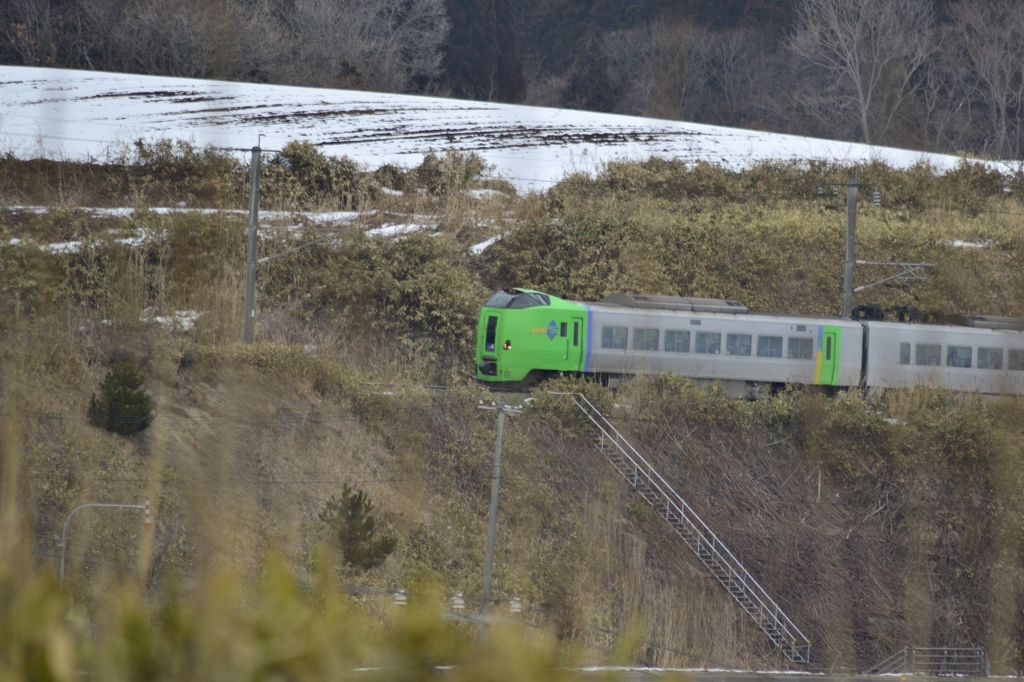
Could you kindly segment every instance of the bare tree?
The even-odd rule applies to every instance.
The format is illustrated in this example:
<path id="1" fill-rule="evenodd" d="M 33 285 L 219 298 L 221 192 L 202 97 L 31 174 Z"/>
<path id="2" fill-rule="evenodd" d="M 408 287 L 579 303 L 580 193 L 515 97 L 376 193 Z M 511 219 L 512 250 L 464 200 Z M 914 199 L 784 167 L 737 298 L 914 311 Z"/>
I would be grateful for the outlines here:
<path id="1" fill-rule="evenodd" d="M 651 94 L 648 114 L 658 117 L 694 120 L 697 116 L 702 95 L 701 90 L 706 80 L 705 65 L 699 56 L 697 49 L 706 32 L 687 23 L 662 24 L 657 22 L 652 29 Z"/>
<path id="2" fill-rule="evenodd" d="M 50 0 L 5 0 L 0 6 L 0 50 L 7 53 L 15 63 L 34 66 L 55 64 L 57 59 L 58 23 L 58 11 Z"/>
<path id="3" fill-rule="evenodd" d="M 203 38 L 202 17 L 196 2 L 166 2 L 162 0 L 144 0 L 131 9 L 110 32 L 109 37 L 115 46 L 124 69 L 131 72 L 186 77 L 203 77 L 207 75 L 207 67 L 210 61 L 209 46 Z"/>
<path id="4" fill-rule="evenodd" d="M 952 23 L 951 59 L 967 70 L 960 81 L 965 104 L 978 106 L 986 113 L 988 134 L 981 150 L 1003 157 L 1019 157 L 1024 150 L 1024 12 L 1017 0 L 994 0 L 990 2 L 970 2 L 962 0 L 950 8 Z"/>
<path id="5" fill-rule="evenodd" d="M 766 34 L 746 29 L 737 29 L 704 34 L 696 47 L 697 54 L 702 63 L 706 80 L 702 97 L 701 120 L 709 123 L 737 126 L 750 126 L 781 125 L 782 121 L 776 120 L 780 102 L 787 100 L 789 91 L 785 86 L 789 76 L 787 65 L 781 62 L 771 40 Z"/>
<path id="6" fill-rule="evenodd" d="M 448 33 L 448 24 L 442 0 L 297 0 L 288 14 L 280 14 L 283 25 L 275 40 L 278 54 L 266 69 L 274 80 L 298 84 L 340 87 L 357 87 L 374 90 L 400 92 L 410 90 L 414 82 L 433 78 L 440 74 L 441 48 Z M 259 10 L 264 17 L 272 13 L 265 8 Z"/>
<path id="7" fill-rule="evenodd" d="M 82 51 L 84 66 L 114 70 L 179 76 L 228 78 L 327 87 L 356 87 L 384 91 L 406 91 L 420 88 L 441 73 L 441 48 L 449 31 L 443 0 L 165 0 L 76 0 L 87 28 L 88 44 Z M 32 7 L 37 14 L 53 0 L 9 0 Z M 5 21 L 5 26 L 23 22 Z"/>
<path id="8" fill-rule="evenodd" d="M 635 29 L 612 32 L 603 37 L 602 42 L 608 73 L 608 79 L 612 87 L 619 95 L 615 108 L 616 113 L 643 115 L 647 110 L 651 95 L 651 62 L 653 54 L 653 34 L 649 25 Z"/>
<path id="9" fill-rule="evenodd" d="M 183 0 L 177 3 L 164 0 L 139 0 L 126 2 L 117 0 L 81 0 L 82 13 L 90 28 L 90 65 L 98 68 L 136 73 L 157 74 L 185 77 L 209 77 L 215 41 L 210 38 L 205 6 L 198 0 Z"/>
<path id="10" fill-rule="evenodd" d="M 821 74 L 823 89 L 811 88 L 803 91 L 808 111 L 819 117 L 839 116 L 852 118 L 863 141 L 870 143 L 885 139 L 902 107 L 915 94 L 915 72 L 935 51 L 934 11 L 929 0 L 803 0 L 798 6 L 799 29 L 788 44 L 792 52 Z"/>

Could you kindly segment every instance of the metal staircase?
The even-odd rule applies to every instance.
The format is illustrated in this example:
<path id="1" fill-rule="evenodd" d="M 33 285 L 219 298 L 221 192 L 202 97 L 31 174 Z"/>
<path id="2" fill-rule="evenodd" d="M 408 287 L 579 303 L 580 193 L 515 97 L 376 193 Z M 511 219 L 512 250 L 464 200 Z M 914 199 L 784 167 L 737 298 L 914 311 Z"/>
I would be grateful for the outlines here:
<path id="1" fill-rule="evenodd" d="M 575 402 L 598 432 L 597 447 L 640 495 L 662 516 L 743 609 L 790 661 L 807 664 L 810 660 L 810 642 L 718 537 L 593 404 L 581 395 L 574 395 Z"/>

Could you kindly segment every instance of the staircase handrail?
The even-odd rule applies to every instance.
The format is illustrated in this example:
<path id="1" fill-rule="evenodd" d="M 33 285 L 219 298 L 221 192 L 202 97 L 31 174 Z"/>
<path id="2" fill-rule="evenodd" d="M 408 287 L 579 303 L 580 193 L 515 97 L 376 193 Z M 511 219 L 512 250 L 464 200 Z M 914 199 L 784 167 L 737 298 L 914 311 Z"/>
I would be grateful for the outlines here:
<path id="1" fill-rule="evenodd" d="M 787 631 L 796 646 L 795 634 L 809 647 L 810 641 L 727 547 L 693 509 L 628 441 L 602 413 L 583 394 L 575 394 L 577 405 L 596 427 L 606 435 L 613 435 L 612 442 L 631 460 L 631 464 L 650 482 L 652 486 L 670 504 L 674 504 L 681 518 L 695 528 L 708 547 L 743 585 L 758 598 L 762 606 L 760 610 L 775 620 L 779 629 Z M 581 405 L 581 400 L 586 406 Z"/>
<path id="2" fill-rule="evenodd" d="M 896 671 L 905 666 L 907 657 L 908 647 L 905 646 L 898 650 L 890 656 L 876 665 L 868 671 L 868 674 L 885 674 Z"/>
<path id="3" fill-rule="evenodd" d="M 866 672 L 870 675 L 881 675 L 897 673 L 914 674 L 921 672 L 934 675 L 964 675 L 979 674 L 985 677 L 990 675 L 986 649 L 979 647 L 930 647 L 904 646 Z"/>

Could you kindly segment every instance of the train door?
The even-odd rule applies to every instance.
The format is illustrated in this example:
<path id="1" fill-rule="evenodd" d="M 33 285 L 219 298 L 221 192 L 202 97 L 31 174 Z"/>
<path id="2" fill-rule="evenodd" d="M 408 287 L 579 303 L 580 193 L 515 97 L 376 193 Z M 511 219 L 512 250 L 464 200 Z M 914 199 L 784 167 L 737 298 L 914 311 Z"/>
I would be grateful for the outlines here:
<path id="1" fill-rule="evenodd" d="M 568 324 L 566 364 L 568 371 L 581 371 L 582 356 L 583 358 L 582 350 L 584 342 L 583 335 L 584 331 L 583 318 L 579 318 L 573 317 Z"/>
<path id="2" fill-rule="evenodd" d="M 836 385 L 838 380 L 839 360 L 839 329 L 827 327 L 823 331 L 822 337 L 821 360 L 821 369 L 819 383 L 823 385 Z"/>

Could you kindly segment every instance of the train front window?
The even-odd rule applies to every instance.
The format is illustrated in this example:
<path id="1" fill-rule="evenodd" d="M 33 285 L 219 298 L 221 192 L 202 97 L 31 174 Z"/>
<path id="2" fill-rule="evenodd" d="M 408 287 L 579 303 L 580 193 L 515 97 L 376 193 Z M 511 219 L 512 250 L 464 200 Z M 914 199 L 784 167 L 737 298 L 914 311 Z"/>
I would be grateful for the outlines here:
<path id="1" fill-rule="evenodd" d="M 775 336 L 758 336 L 757 353 L 758 357 L 782 358 L 783 338 Z"/>
<path id="2" fill-rule="evenodd" d="M 695 348 L 695 353 L 706 354 L 719 354 L 721 349 L 721 333 L 699 332 L 696 333 Z"/>
<path id="3" fill-rule="evenodd" d="M 498 308 L 520 309 L 550 305 L 550 297 L 544 294 L 524 292 L 514 290 L 502 290 L 497 292 L 490 297 L 484 305 L 485 307 Z"/>
<path id="4" fill-rule="evenodd" d="M 899 361 L 901 365 L 910 365 L 911 347 L 911 343 L 900 343 L 900 359 Z"/>
<path id="5" fill-rule="evenodd" d="M 752 339 L 752 335 L 732 334 L 727 334 L 727 354 L 731 355 L 746 356 L 751 356 Z"/>
<path id="6" fill-rule="evenodd" d="M 979 348 L 978 357 L 978 369 L 985 369 L 1002 370 L 1003 353 L 1002 349 L 988 348 Z"/>
<path id="7" fill-rule="evenodd" d="M 531 293 L 522 293 L 515 297 L 507 306 L 510 309 L 523 309 L 532 307 L 545 306 L 550 305 L 550 299 L 546 295 Z"/>
<path id="8" fill-rule="evenodd" d="M 505 291 L 498 291 L 489 298 L 484 305 L 485 307 L 498 308 L 506 308 L 510 302 L 514 299 L 516 295 Z"/>
<path id="9" fill-rule="evenodd" d="M 947 358 L 946 365 L 951 367 L 966 368 L 970 368 L 972 364 L 972 347 L 947 346 Z"/>
<path id="10" fill-rule="evenodd" d="M 655 329 L 649 329 L 635 328 L 633 338 L 633 349 L 643 351 L 658 351 L 659 330 Z"/>
<path id="11" fill-rule="evenodd" d="M 808 360 L 813 358 L 813 339 L 809 338 L 795 337 L 789 337 L 787 347 L 788 359 L 806 359 Z"/>
<path id="12" fill-rule="evenodd" d="M 489 316 L 487 323 L 485 341 L 485 352 L 495 352 L 496 330 L 498 318 L 494 316 Z"/>
<path id="13" fill-rule="evenodd" d="M 941 363 L 941 346 L 930 344 L 917 344 L 915 350 L 915 364 L 921 366 L 939 366 Z"/>

